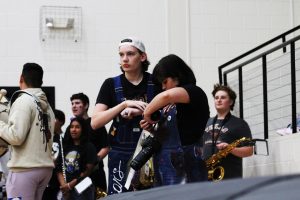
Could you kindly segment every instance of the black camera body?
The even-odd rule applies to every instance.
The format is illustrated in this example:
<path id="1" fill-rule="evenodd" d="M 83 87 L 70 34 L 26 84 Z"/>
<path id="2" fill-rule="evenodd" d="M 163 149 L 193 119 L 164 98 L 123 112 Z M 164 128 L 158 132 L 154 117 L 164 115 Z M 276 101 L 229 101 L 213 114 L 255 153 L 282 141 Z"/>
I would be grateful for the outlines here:
<path id="1" fill-rule="evenodd" d="M 150 136 L 149 136 L 141 143 L 142 149 L 131 162 L 130 165 L 131 168 L 137 171 L 137 170 L 141 169 L 144 164 L 150 159 L 152 155 L 160 150 L 161 146 L 161 144 L 156 137 Z"/>

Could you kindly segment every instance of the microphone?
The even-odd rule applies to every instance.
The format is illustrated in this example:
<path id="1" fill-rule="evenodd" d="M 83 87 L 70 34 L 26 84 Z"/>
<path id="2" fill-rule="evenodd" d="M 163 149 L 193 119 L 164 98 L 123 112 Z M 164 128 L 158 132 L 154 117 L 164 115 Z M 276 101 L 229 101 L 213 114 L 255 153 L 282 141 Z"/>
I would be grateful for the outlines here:
<path id="1" fill-rule="evenodd" d="M 0 102 L 2 98 L 2 97 L 6 95 L 7 93 L 8 92 L 4 89 L 1 89 L 0 92 Z"/>

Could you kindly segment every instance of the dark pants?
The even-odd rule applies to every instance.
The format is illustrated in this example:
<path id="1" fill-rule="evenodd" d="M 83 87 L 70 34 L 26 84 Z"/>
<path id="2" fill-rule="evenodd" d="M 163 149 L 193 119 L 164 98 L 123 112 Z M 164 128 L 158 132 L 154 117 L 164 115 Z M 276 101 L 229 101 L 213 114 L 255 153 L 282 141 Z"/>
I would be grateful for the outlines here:
<path id="1" fill-rule="evenodd" d="M 184 179 L 184 175 L 183 162 L 184 164 L 183 154 L 182 150 L 178 149 L 177 151 L 175 150 L 167 150 L 165 149 L 161 151 L 161 152 L 154 156 L 154 165 L 156 182 L 155 183 L 155 187 L 166 185 L 172 185 L 181 183 Z"/>
<path id="2" fill-rule="evenodd" d="M 208 179 L 207 169 L 205 163 L 206 162 L 202 160 L 201 155 L 201 151 L 199 145 L 195 144 L 192 145 L 184 146 L 183 145 L 184 157 L 185 164 L 184 164 L 186 175 L 186 182 L 194 182 L 207 181 Z"/>
<path id="3" fill-rule="evenodd" d="M 94 200 L 95 198 L 95 189 L 93 185 L 89 187 L 83 192 L 79 195 L 75 190 L 72 190 L 70 194 L 70 200 Z"/>
<path id="4" fill-rule="evenodd" d="M 103 167 L 103 161 L 100 161 L 98 164 L 98 165 L 92 173 L 90 177 L 91 177 L 92 181 L 94 186 L 97 187 L 101 188 L 102 190 L 106 192 L 107 190 L 106 177 Z"/>
<path id="5" fill-rule="evenodd" d="M 57 195 L 60 189 L 58 188 L 60 187 L 57 187 L 47 186 L 43 194 L 42 200 L 57 200 Z"/>

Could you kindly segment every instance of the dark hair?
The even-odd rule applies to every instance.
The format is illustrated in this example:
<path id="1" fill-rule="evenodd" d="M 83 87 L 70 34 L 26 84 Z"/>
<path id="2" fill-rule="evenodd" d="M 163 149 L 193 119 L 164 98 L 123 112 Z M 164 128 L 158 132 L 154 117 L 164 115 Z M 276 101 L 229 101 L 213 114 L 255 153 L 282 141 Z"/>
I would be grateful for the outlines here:
<path id="1" fill-rule="evenodd" d="M 192 70 L 181 58 L 176 55 L 172 54 L 171 54 L 162 58 L 156 65 L 153 71 L 153 80 L 155 84 L 161 85 L 161 84 L 165 79 L 169 77 L 171 78 L 175 78 L 178 80 L 179 84 L 178 86 L 180 86 L 188 84 L 196 84 L 196 79 L 194 74 Z"/>
<path id="2" fill-rule="evenodd" d="M 74 144 L 70 132 L 70 127 L 72 123 L 72 122 L 76 121 L 80 124 L 81 128 L 80 142 L 80 146 L 81 146 L 87 143 L 89 139 L 88 132 L 88 128 L 85 121 L 82 117 L 76 117 L 72 118 L 69 125 L 66 130 L 64 138 L 64 144 L 68 146 Z"/>
<path id="3" fill-rule="evenodd" d="M 215 95 L 218 91 L 222 90 L 220 91 L 225 91 L 228 95 L 229 97 L 232 101 L 233 102 L 231 106 L 230 107 L 231 110 L 233 110 L 235 103 L 236 97 L 237 97 L 235 92 L 228 86 L 223 85 L 219 84 L 215 84 L 214 87 L 214 88 L 212 92 L 213 97 L 215 97 Z"/>
<path id="4" fill-rule="evenodd" d="M 142 71 L 144 72 L 148 71 L 148 66 L 149 68 L 150 63 L 147 58 L 146 60 L 141 63 L 142 65 Z M 136 47 L 134 47 L 138 50 L 139 54 L 143 54 L 145 52 L 143 52 L 137 48 Z M 124 74 L 124 69 L 123 71 L 122 67 L 120 67 L 121 70 Z"/>
<path id="5" fill-rule="evenodd" d="M 76 121 L 80 124 L 81 128 L 80 143 L 78 151 L 80 152 L 79 164 L 81 167 L 85 167 L 84 160 L 87 156 L 87 152 L 86 151 L 87 145 L 85 145 L 89 142 L 88 129 L 86 123 L 84 119 L 80 117 L 76 117 L 71 119 L 70 124 L 67 128 L 63 139 L 63 143 L 64 151 L 67 152 L 72 149 L 74 148 L 74 142 L 72 137 L 71 136 L 70 131 L 70 127 L 72 123 L 72 122 Z"/>
<path id="6" fill-rule="evenodd" d="M 43 82 L 43 70 L 41 66 L 35 63 L 27 63 L 23 65 L 22 76 L 23 77 L 26 84 L 31 87 L 37 88 L 41 87 L 41 86 Z"/>
<path id="7" fill-rule="evenodd" d="M 142 68 L 143 72 L 146 72 L 147 71 L 150 64 L 150 63 L 147 58 L 146 60 L 142 62 Z M 144 53 L 142 51 L 138 49 L 138 51 L 141 55 L 142 54 Z"/>
<path id="8" fill-rule="evenodd" d="M 71 102 L 72 101 L 76 99 L 78 99 L 82 101 L 84 105 L 88 105 L 87 109 L 85 110 L 88 110 L 89 106 L 89 100 L 88 96 L 83 93 L 76 93 L 78 94 L 73 94 L 70 98 Z"/>
<path id="9" fill-rule="evenodd" d="M 54 112 L 56 120 L 57 118 L 63 125 L 65 122 L 65 116 L 64 112 L 60 111 L 62 110 L 55 109 Z"/>

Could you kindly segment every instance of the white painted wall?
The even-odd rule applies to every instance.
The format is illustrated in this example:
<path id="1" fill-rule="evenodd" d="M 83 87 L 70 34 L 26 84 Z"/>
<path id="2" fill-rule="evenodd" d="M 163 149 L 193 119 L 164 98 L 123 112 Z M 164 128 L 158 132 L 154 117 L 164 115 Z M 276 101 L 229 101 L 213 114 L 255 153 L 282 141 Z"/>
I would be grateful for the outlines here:
<path id="1" fill-rule="evenodd" d="M 300 161 L 299 157 L 300 151 L 299 145 L 300 141 L 299 133 L 295 133 L 297 134 L 293 134 L 280 137 L 276 137 L 269 139 L 269 156 L 257 155 L 244 159 L 244 177 L 262 176 L 281 175 L 285 175 L 295 173 L 300 173 Z"/>
<path id="2" fill-rule="evenodd" d="M 42 65 L 45 71 L 44 86 L 55 86 L 56 92 L 56 107 L 66 112 L 67 118 L 71 118 L 71 113 L 69 97 L 74 93 L 83 92 L 89 96 L 91 101 L 90 114 L 102 82 L 107 78 L 121 73 L 118 66 L 118 42 L 126 36 L 135 35 L 144 41 L 151 63 L 150 72 L 159 59 L 169 53 L 175 53 L 181 56 L 193 69 L 198 80 L 198 85 L 206 91 L 210 102 L 212 115 L 215 114 L 210 93 L 214 83 L 218 82 L 217 66 L 229 60 L 267 40 L 299 24 L 299 0 L 162 0 L 85 0 L 39 0 L 12 0 L 8 1 L 0 1 L 0 86 L 18 86 L 18 81 L 22 66 L 26 62 L 36 62 Z M 39 10 L 42 5 L 53 6 L 78 6 L 82 8 L 83 17 L 82 32 L 82 39 L 77 43 L 66 41 L 51 41 L 41 42 L 39 36 Z"/>

